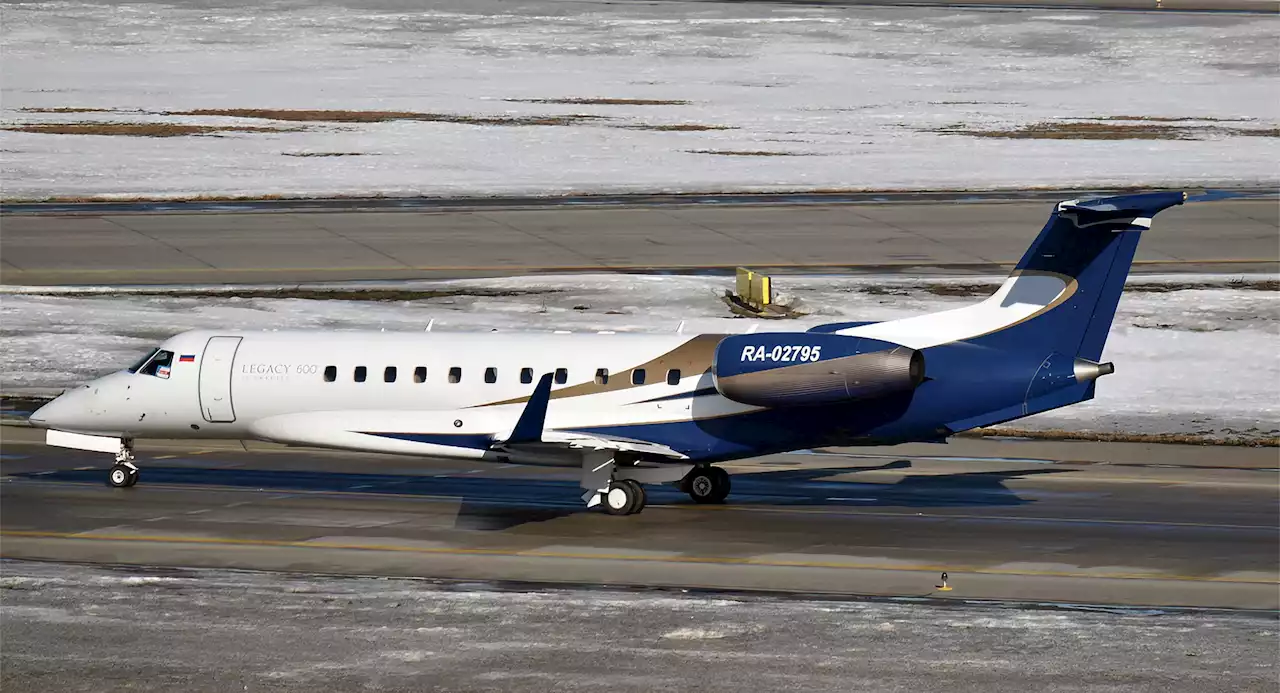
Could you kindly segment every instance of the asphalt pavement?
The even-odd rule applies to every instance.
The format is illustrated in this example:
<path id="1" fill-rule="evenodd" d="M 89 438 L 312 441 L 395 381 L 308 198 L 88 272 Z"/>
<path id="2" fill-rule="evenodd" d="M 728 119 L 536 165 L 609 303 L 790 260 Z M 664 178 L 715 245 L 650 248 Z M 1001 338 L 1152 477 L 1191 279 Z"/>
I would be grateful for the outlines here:
<path id="1" fill-rule="evenodd" d="M 962 440 L 946 445 L 919 445 L 769 456 L 756 463 L 728 465 L 735 482 L 729 504 L 701 507 L 672 487 L 653 487 L 648 508 L 637 517 L 610 517 L 581 507 L 574 469 L 526 467 L 224 444 L 156 443 L 140 447 L 141 482 L 131 490 L 106 487 L 107 456 L 45 447 L 34 429 L 5 428 L 0 496 L 0 553 L 3 557 L 97 563 L 278 570 L 314 573 L 734 589 L 808 593 L 1280 609 L 1276 449 Z M 952 591 L 936 590 L 942 571 L 950 573 Z"/>
<path id="2" fill-rule="evenodd" d="M 359 209 L 358 200 L 333 208 L 256 211 L 254 206 L 205 206 L 201 212 L 163 211 L 60 212 L 0 215 L 0 283 L 11 285 L 197 284 L 433 279 L 559 272 L 732 272 L 737 265 L 778 272 L 1000 274 L 1017 262 L 1054 209 L 1052 200 L 973 200 L 782 204 L 657 204 L 512 207 Z M 1190 203 L 1161 213 L 1138 250 L 1135 272 L 1247 273 L 1280 271 L 1280 206 L 1271 197 Z"/>

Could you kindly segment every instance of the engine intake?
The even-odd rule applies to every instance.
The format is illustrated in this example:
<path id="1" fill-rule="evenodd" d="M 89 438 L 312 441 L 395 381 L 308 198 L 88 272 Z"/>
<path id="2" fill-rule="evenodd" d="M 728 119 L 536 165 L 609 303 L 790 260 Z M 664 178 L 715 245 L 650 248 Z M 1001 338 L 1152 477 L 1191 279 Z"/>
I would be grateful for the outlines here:
<path id="1" fill-rule="evenodd" d="M 722 396 L 741 403 L 767 407 L 809 406 L 875 398 L 916 388 L 925 378 L 924 354 L 916 350 L 884 341 L 831 334 L 811 333 L 764 333 L 727 337 L 717 345 L 712 370 L 715 387 Z"/>

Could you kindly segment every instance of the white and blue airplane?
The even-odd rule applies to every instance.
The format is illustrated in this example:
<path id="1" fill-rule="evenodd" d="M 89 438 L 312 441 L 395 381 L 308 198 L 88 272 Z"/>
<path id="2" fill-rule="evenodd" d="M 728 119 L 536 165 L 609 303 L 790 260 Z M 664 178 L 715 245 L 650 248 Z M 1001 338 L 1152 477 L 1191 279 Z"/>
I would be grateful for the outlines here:
<path id="1" fill-rule="evenodd" d="M 997 293 L 975 305 L 901 320 L 828 324 L 802 332 L 719 334 L 386 333 L 382 332 L 198 330 L 173 336 L 130 367 L 66 392 L 33 414 L 30 423 L 47 429 L 47 444 L 115 454 L 108 482 L 117 487 L 133 486 L 138 477 L 132 442 L 140 438 L 214 438 L 267 441 L 297 446 L 580 468 L 585 504 L 618 515 L 638 513 L 647 502 L 643 484 L 676 483 L 697 502 L 723 502 L 730 490 L 730 478 L 716 463 L 821 446 L 885 445 L 916 441 L 944 442 L 949 435 L 1093 399 L 1096 379 L 1114 370 L 1100 358 L 1140 237 L 1158 212 L 1184 202 L 1186 194 L 1161 192 L 1062 202 Z"/>

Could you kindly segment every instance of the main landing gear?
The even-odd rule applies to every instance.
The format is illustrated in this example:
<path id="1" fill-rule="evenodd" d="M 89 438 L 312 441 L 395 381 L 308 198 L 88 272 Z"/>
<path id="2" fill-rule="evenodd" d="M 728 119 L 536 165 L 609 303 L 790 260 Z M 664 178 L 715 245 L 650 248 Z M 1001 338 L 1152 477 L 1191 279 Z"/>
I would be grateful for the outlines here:
<path id="1" fill-rule="evenodd" d="M 583 454 L 581 486 L 585 491 L 582 497 L 589 508 L 600 506 L 608 515 L 629 515 L 641 512 L 646 505 L 647 495 L 636 476 L 636 470 L 630 467 L 619 468 L 611 451 L 594 451 Z"/>
<path id="2" fill-rule="evenodd" d="M 623 479 L 612 483 L 602 502 L 605 512 L 611 515 L 627 515 L 639 513 L 643 510 L 647 502 L 647 494 L 642 485 L 632 479 Z"/>
<path id="3" fill-rule="evenodd" d="M 728 473 L 718 467 L 671 464 L 645 467 L 625 460 L 619 465 L 612 452 L 596 451 L 583 454 L 581 486 L 585 491 L 582 497 L 588 508 L 600 506 L 608 515 L 629 515 L 641 512 L 647 503 L 647 495 L 642 484 L 678 483 L 681 490 L 689 494 L 694 501 L 701 504 L 722 503 L 729 494 L 731 485 Z"/>
<path id="4" fill-rule="evenodd" d="M 681 481 L 680 488 L 699 504 L 718 504 L 724 502 L 731 490 L 731 483 L 729 474 L 719 467 L 706 466 L 693 468 Z"/>
<path id="5" fill-rule="evenodd" d="M 134 457 L 132 446 L 132 440 L 122 440 L 120 449 L 116 454 L 116 461 L 109 471 L 108 478 L 109 485 L 116 488 L 125 488 L 134 486 L 137 482 L 139 475 L 139 468 L 133 463 Z"/>

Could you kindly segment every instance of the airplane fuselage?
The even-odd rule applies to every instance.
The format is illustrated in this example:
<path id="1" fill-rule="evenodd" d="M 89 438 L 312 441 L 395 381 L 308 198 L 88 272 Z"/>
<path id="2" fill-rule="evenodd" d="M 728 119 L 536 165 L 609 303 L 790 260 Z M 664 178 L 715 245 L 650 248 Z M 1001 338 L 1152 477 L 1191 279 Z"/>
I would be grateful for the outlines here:
<path id="1" fill-rule="evenodd" d="M 760 332 L 737 335 L 283 331 L 191 331 L 170 338 L 135 366 L 67 392 L 32 415 L 32 423 L 50 429 L 49 443 L 117 453 L 111 483 L 128 487 L 136 477 L 131 445 L 134 438 L 230 438 L 359 451 L 582 466 L 586 501 L 625 515 L 644 507 L 643 483 L 681 480 L 697 501 L 714 502 L 728 493 L 727 476 L 709 463 L 811 447 L 945 440 L 949 435 L 1092 399 L 1096 378 L 1113 370 L 1099 361 L 1138 241 L 1156 213 L 1184 201 L 1183 193 L 1154 193 L 1061 203 L 1004 284 L 984 302 L 893 322 L 825 324 L 805 332 Z"/>

